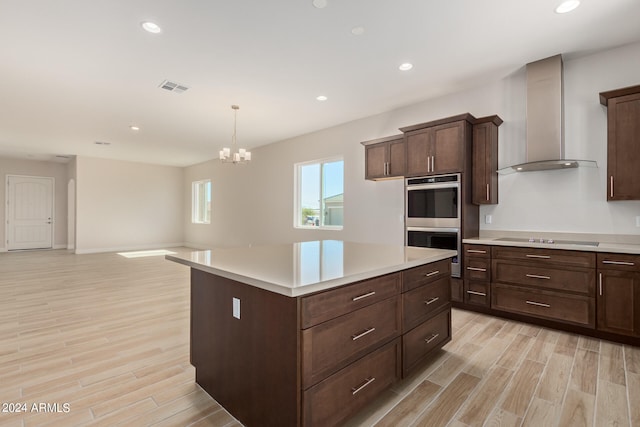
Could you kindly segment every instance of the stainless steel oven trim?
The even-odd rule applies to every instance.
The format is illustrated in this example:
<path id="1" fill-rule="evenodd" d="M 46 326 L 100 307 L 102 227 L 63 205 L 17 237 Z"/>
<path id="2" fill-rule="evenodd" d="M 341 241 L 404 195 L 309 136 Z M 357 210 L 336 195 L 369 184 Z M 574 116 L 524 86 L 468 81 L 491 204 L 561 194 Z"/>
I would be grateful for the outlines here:
<path id="1" fill-rule="evenodd" d="M 405 218 L 405 226 L 408 227 L 433 228 L 460 228 L 461 222 L 459 218 Z"/>
<path id="2" fill-rule="evenodd" d="M 459 188 L 459 181 L 454 182 L 438 183 L 427 183 L 411 185 L 406 186 L 407 191 L 421 190 L 428 189 L 436 189 L 455 188 Z"/>

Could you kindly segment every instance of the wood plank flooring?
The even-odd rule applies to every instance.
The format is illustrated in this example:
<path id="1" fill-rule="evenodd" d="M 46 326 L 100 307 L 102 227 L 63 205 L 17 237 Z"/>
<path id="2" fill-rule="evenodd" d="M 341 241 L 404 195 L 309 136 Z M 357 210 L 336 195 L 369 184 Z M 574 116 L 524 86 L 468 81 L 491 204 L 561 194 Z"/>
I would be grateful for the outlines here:
<path id="1" fill-rule="evenodd" d="M 0 404 L 0 426 L 237 426 L 241 425 L 194 383 L 194 370 L 189 361 L 189 269 L 159 257 L 125 258 L 117 254 L 74 255 L 64 251 L 0 253 Z M 453 310 L 453 340 L 436 355 L 429 366 L 398 383 L 349 422 L 348 426 L 608 426 L 640 426 L 640 349 L 459 310 Z"/>

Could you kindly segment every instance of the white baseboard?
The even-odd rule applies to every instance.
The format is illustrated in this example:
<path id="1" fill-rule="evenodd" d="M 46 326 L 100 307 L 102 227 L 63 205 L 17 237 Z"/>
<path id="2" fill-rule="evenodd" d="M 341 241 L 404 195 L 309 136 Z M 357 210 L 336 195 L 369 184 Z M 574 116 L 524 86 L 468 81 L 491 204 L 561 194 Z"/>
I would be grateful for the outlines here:
<path id="1" fill-rule="evenodd" d="M 177 243 L 167 243 L 153 244 L 130 246 L 124 246 L 105 248 L 76 248 L 75 251 L 76 254 L 86 254 L 99 253 L 114 252 L 137 251 L 141 250 L 162 249 L 166 249 L 184 246 L 184 243 L 181 242 Z"/>
<path id="2" fill-rule="evenodd" d="M 201 244 L 189 242 L 185 242 L 181 245 L 187 248 L 195 249 L 199 250 L 203 250 L 212 249 L 212 246 L 208 245 Z"/>

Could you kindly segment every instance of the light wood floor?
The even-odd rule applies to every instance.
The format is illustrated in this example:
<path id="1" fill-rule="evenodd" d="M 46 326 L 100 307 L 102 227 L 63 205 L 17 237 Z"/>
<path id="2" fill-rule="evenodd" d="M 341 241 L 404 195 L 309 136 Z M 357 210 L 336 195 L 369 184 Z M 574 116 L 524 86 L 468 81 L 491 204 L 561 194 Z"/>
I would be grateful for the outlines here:
<path id="1" fill-rule="evenodd" d="M 232 417 L 194 383 L 194 369 L 189 363 L 189 269 L 158 257 L 128 259 L 115 254 L 75 255 L 62 251 L 0 253 L 0 403 L 26 403 L 27 412 L 0 412 L 0 426 L 151 426 L 240 426 Z M 430 366 L 399 383 L 352 420 L 348 426 L 536 426 L 603 425 L 640 426 L 640 349 L 462 311 L 453 311 L 453 340 L 436 356 Z M 62 412 L 34 411 L 41 402 Z"/>

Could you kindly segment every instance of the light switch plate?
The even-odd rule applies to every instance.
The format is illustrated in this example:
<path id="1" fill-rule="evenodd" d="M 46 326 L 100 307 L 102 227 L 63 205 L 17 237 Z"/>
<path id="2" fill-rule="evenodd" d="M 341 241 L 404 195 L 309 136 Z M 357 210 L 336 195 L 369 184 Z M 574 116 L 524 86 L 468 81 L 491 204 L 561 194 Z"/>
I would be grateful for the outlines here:
<path id="1" fill-rule="evenodd" d="M 636 227 L 640 227 L 640 216 L 636 216 L 635 219 L 636 219 L 635 223 L 636 221 Z"/>
<path id="2" fill-rule="evenodd" d="M 233 297 L 233 317 L 239 319 L 240 319 L 240 299 L 238 298 Z"/>
<path id="3" fill-rule="evenodd" d="M 487 224 L 491 224 L 492 222 L 492 215 L 485 215 L 485 223 Z"/>

